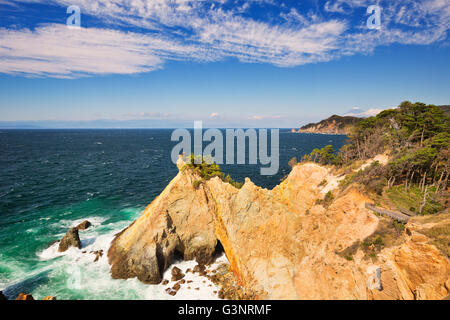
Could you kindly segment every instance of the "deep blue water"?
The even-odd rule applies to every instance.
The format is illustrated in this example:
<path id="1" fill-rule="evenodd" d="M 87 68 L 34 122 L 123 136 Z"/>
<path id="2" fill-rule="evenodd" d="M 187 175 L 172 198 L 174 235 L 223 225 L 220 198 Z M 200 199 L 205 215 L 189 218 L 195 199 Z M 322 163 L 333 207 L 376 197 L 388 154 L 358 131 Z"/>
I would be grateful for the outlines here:
<path id="1" fill-rule="evenodd" d="M 83 246 L 90 248 L 107 248 L 112 235 L 126 226 L 140 214 L 144 207 L 156 197 L 176 174 L 178 170 L 170 159 L 171 150 L 177 142 L 170 141 L 172 130 L 167 129 L 118 130 L 0 130 L 0 289 L 11 297 L 22 291 L 30 292 L 39 298 L 49 294 L 64 299 L 103 298 L 142 298 L 143 285 L 135 282 L 109 279 L 107 262 L 96 265 L 82 261 L 76 254 L 62 256 L 49 249 L 49 243 L 62 237 L 69 227 L 86 218 L 93 222 L 95 226 L 82 233 Z M 346 136 L 302 134 L 292 133 L 288 130 L 280 130 L 280 170 L 276 176 L 260 176 L 259 165 L 226 165 L 221 168 L 235 180 L 243 182 L 246 176 L 261 187 L 272 188 L 289 172 L 288 161 L 295 156 L 299 159 L 305 154 L 329 144 L 338 149 L 345 143 Z M 73 265 L 78 260 L 86 283 L 80 288 L 73 289 L 69 284 Z M 127 287 L 126 291 L 112 289 L 118 287 Z"/>

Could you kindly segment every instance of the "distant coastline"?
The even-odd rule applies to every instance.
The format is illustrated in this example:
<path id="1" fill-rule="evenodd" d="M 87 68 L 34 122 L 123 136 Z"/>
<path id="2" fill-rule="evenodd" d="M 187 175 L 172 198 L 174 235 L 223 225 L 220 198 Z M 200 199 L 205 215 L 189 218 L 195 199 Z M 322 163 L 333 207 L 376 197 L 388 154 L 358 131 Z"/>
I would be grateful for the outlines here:
<path id="1" fill-rule="evenodd" d="M 313 135 L 331 135 L 342 136 L 346 136 L 349 135 L 345 133 L 341 133 L 325 132 L 315 132 L 299 131 L 301 130 L 297 131 L 294 128 L 293 130 L 292 128 L 291 133 L 299 133 Z"/>

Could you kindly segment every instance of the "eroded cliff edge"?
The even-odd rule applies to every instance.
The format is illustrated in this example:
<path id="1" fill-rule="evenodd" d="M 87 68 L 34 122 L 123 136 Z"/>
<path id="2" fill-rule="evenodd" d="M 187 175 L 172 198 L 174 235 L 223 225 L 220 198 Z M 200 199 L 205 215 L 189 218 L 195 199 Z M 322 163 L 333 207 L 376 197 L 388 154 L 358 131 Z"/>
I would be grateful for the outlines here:
<path id="1" fill-rule="evenodd" d="M 337 186 L 336 179 L 327 168 L 311 163 L 297 165 L 283 182 L 272 190 L 260 188 L 247 179 L 243 187 L 238 189 L 216 177 L 198 184 L 201 178 L 180 159 L 178 163 L 179 173 L 159 196 L 146 208 L 141 217 L 115 237 L 108 253 L 112 277 L 117 278 L 137 277 L 145 283 L 159 283 L 162 275 L 176 256 L 196 260 L 201 263 L 210 263 L 220 240 L 236 278 L 243 287 L 251 289 L 261 299 L 441 299 L 448 295 L 450 268 L 448 258 L 427 241 L 427 237 L 418 232 L 419 227 L 413 223 L 407 225 L 400 244 L 383 249 L 375 259 L 369 259 L 358 249 L 350 260 L 341 253 L 373 234 L 379 226 L 381 219 L 365 209 L 365 203 L 371 201 L 354 187 L 339 193 L 327 208 L 316 202 Z"/>

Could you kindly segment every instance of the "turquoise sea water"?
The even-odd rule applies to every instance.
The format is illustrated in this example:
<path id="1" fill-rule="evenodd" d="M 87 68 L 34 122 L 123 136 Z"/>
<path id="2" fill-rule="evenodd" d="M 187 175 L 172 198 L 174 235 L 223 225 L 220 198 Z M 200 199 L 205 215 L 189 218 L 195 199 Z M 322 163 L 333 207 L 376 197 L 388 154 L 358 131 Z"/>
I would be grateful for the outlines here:
<path id="1" fill-rule="evenodd" d="M 179 170 L 170 161 L 171 148 L 177 143 L 169 141 L 172 130 L 166 129 L 148 130 L 0 130 L 0 288 L 8 298 L 14 298 L 20 292 L 32 293 L 38 299 L 51 295 L 64 299 L 144 299 L 161 298 L 161 291 L 154 286 L 144 285 L 135 279 L 123 280 L 114 280 L 110 278 L 106 254 L 113 236 L 137 218 L 145 207 L 159 194 Z M 345 143 L 345 136 L 296 134 L 280 129 L 280 170 L 276 176 L 259 176 L 259 165 L 228 165 L 221 167 L 237 181 L 243 181 L 246 176 L 260 186 L 272 188 L 289 172 L 288 161 L 294 156 L 300 158 L 314 148 L 331 144 L 338 148 Z M 69 249 L 65 254 L 57 254 L 57 245 L 50 243 L 61 238 L 69 228 L 85 219 L 91 221 L 94 226 L 80 233 L 83 249 Z M 89 251 L 103 249 L 105 254 L 98 262 L 93 263 L 94 257 Z"/>

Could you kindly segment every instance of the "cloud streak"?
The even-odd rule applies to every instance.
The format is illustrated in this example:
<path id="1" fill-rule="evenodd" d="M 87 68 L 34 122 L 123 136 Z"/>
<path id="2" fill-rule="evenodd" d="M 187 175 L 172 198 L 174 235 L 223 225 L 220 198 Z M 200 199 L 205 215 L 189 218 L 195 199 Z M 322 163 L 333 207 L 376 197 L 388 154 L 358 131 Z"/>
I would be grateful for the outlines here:
<path id="1" fill-rule="evenodd" d="M 364 117 L 368 117 L 375 116 L 384 110 L 385 109 L 381 109 L 373 108 L 367 110 L 363 110 L 359 108 L 355 107 L 357 108 L 354 108 L 350 111 L 344 114 L 344 116 Z"/>
<path id="2" fill-rule="evenodd" d="M 382 11 L 382 27 L 380 31 L 367 30 L 364 25 L 366 17 L 354 20 L 351 15 L 362 11 L 374 1 L 362 0 L 338 0 L 325 2 L 319 12 L 309 11 L 303 14 L 297 9 L 286 4 L 280 7 L 281 13 L 278 19 L 263 16 L 254 17 L 248 14 L 252 7 L 274 6 L 273 1 L 261 0 L 248 2 L 237 0 L 202 1 L 180 0 L 23 0 L 12 2 L 18 5 L 29 2 L 61 6 L 78 5 L 82 8 L 82 14 L 94 17 L 102 22 L 102 27 L 70 29 L 60 24 L 39 25 L 32 29 L 0 28 L 0 73 L 19 74 L 27 76 L 71 78 L 93 75 L 116 74 L 131 74 L 147 72 L 162 68 L 168 60 L 209 62 L 232 58 L 247 63 L 267 63 L 282 67 L 290 67 L 333 60 L 345 55 L 372 53 L 377 46 L 396 43 L 425 45 L 446 40 L 450 14 L 450 4 L 446 0 L 404 1 L 379 1 Z"/>

